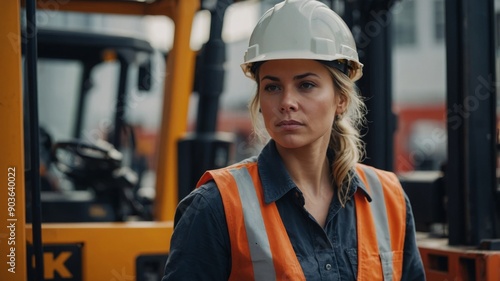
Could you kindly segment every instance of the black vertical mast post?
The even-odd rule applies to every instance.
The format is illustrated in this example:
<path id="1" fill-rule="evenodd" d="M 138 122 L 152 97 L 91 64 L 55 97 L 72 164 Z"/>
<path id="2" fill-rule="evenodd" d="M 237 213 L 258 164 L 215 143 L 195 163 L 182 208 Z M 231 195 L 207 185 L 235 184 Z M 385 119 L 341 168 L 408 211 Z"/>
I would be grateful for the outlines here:
<path id="1" fill-rule="evenodd" d="M 498 216 L 495 212 L 496 170 L 496 104 L 495 73 L 493 0 L 446 0 L 447 83 L 447 118 L 448 140 L 448 162 L 446 170 L 446 184 L 448 199 L 449 245 L 478 245 L 482 240 L 498 238 Z"/>
<path id="2" fill-rule="evenodd" d="M 382 169 L 393 170 L 393 139 L 396 127 L 396 118 L 392 110 L 392 64 L 391 17 L 390 8 L 394 1 L 390 0 L 359 0 L 357 1 L 345 1 L 346 9 L 345 17 L 352 30 L 355 38 L 360 60 L 365 66 L 363 70 L 364 75 L 357 83 L 368 109 L 367 117 L 368 127 L 363 137 L 366 144 L 366 158 L 364 163 Z"/>

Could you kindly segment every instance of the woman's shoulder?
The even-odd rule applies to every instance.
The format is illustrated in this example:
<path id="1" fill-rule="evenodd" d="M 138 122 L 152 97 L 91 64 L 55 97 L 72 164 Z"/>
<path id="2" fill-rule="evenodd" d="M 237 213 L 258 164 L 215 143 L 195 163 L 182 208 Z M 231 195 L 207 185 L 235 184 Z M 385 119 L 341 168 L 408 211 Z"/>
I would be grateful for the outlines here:
<path id="1" fill-rule="evenodd" d="M 196 188 L 192 191 L 184 198 L 180 201 L 177 207 L 176 211 L 176 215 L 175 221 L 179 220 L 183 216 L 188 215 L 190 216 L 195 215 L 199 216 L 200 215 L 209 216 L 213 215 L 220 216 L 222 209 L 222 200 L 218 189 L 214 181 L 210 181 Z"/>
<path id="2" fill-rule="evenodd" d="M 218 188 L 214 180 L 210 180 L 198 187 L 191 191 L 185 198 L 181 200 L 180 205 L 191 204 L 195 202 L 198 203 L 202 202 L 213 203 L 222 202 L 220 193 Z"/>

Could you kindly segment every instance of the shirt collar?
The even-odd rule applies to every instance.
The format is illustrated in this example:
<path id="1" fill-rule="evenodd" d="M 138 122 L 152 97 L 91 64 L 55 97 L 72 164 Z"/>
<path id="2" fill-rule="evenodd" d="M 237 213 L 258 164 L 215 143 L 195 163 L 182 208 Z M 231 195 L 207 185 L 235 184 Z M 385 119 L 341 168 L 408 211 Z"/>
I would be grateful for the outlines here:
<path id="1" fill-rule="evenodd" d="M 258 159 L 258 169 L 264 192 L 264 198 L 266 205 L 279 199 L 292 189 L 296 188 L 296 186 L 285 167 L 283 162 L 276 148 L 274 140 L 270 140 L 260 153 Z"/>
<path id="2" fill-rule="evenodd" d="M 348 197 L 351 198 L 352 198 L 357 191 L 361 192 L 367 199 L 369 203 L 370 202 L 372 201 L 370 194 L 366 188 L 365 184 L 363 182 L 360 178 L 358 174 L 354 172 L 356 171 L 355 170 L 351 170 L 351 173 L 355 173 L 351 180 L 351 187 L 353 187 L 348 193 Z"/>
<path id="3" fill-rule="evenodd" d="M 297 188 L 285 167 L 285 166 L 276 148 L 274 140 L 270 140 L 262 150 L 258 157 L 258 169 L 264 192 L 264 200 L 266 204 L 268 204 L 278 200 L 291 190 Z M 356 173 L 352 178 L 351 185 L 348 195 L 350 199 L 358 189 L 366 196 L 368 201 L 371 202 L 371 198 L 365 186 Z"/>

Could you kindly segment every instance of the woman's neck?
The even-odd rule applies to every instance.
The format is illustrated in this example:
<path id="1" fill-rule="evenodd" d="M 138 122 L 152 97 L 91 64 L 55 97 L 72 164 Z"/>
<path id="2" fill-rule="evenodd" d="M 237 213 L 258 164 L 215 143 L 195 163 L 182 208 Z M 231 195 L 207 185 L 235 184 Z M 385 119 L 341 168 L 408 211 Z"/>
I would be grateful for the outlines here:
<path id="1" fill-rule="evenodd" d="M 325 193 L 330 194 L 332 189 L 331 178 L 330 179 L 331 169 L 327 156 L 327 146 L 306 147 L 293 149 L 284 148 L 277 145 L 277 149 L 280 154 L 285 166 L 293 180 L 301 190 L 304 193 L 314 197 L 319 196 Z"/>

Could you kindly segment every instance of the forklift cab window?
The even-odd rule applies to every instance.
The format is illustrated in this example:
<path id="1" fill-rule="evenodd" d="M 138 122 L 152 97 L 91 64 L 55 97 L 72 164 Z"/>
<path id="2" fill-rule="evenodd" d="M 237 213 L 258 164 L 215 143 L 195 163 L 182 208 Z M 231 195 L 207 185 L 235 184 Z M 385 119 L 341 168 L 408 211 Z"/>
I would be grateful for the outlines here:
<path id="1" fill-rule="evenodd" d="M 119 63 L 115 61 L 101 63 L 95 66 L 91 72 L 89 84 L 90 89 L 82 100 L 84 103 L 81 125 L 81 130 L 78 132 L 79 138 L 89 142 L 94 142 L 98 140 L 108 140 L 113 129 L 117 88 L 118 82 L 118 78 L 120 67 Z"/>
<path id="2" fill-rule="evenodd" d="M 79 61 L 71 60 L 66 60 L 48 59 L 40 58 L 38 61 L 38 83 L 39 105 L 39 124 L 50 134 L 54 141 L 65 140 L 72 138 L 74 124 L 76 120 L 75 112 L 78 106 L 78 90 L 83 70 L 83 66 Z"/>
<path id="3" fill-rule="evenodd" d="M 163 86 L 154 84 L 154 59 L 163 60 L 163 56 L 156 57 L 153 49 L 146 41 L 130 37 L 101 34 L 40 29 L 38 39 L 38 115 L 40 127 L 40 170 L 42 186 L 42 203 L 45 211 L 43 220 L 48 222 L 119 221 L 134 217 L 147 220 L 152 218 L 152 199 L 139 196 L 143 175 L 152 168 L 156 132 L 147 134 L 155 129 L 153 119 L 160 119 L 161 110 L 154 112 L 153 107 L 162 105 L 159 93 Z M 100 212 L 92 211 L 95 206 L 99 206 Z M 64 214 L 59 213 L 60 208 L 67 210 Z M 158 96 L 149 93 L 158 90 Z M 149 118 L 143 118 L 146 111 Z"/>

